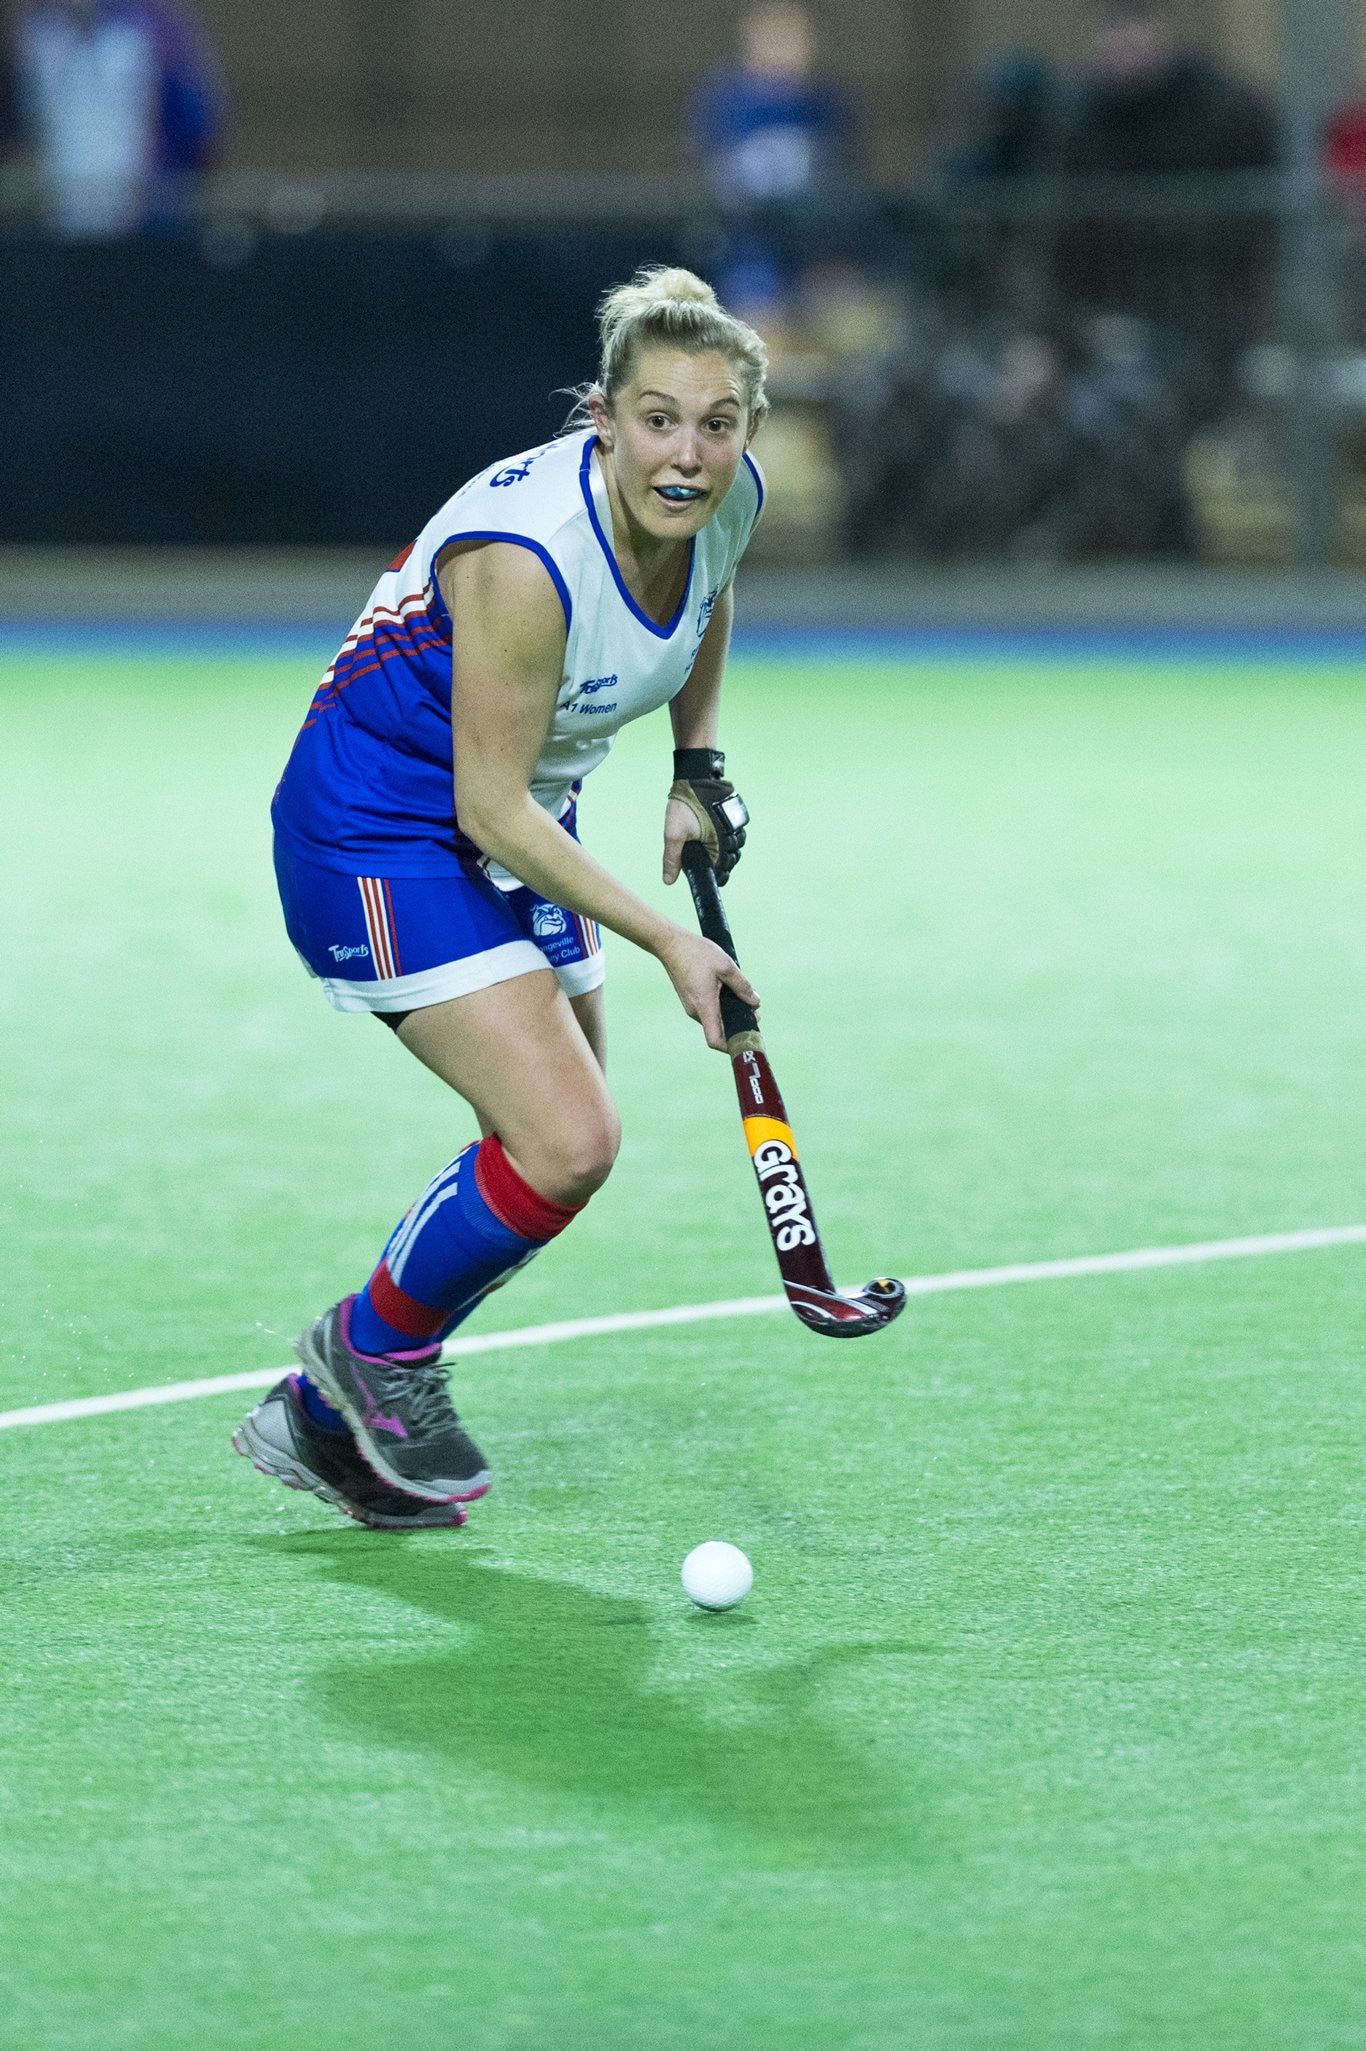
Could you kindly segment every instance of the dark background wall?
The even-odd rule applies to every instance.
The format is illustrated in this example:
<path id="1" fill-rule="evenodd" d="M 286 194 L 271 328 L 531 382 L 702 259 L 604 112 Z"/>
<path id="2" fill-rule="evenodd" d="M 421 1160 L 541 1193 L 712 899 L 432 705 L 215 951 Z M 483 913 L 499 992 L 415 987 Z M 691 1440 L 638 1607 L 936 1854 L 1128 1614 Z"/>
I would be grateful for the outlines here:
<path id="1" fill-rule="evenodd" d="M 667 236 L 582 227 L 569 231 L 474 236 L 440 231 L 263 236 L 228 266 L 196 237 L 66 246 L 23 235 L 0 242 L 0 542 L 402 543 L 460 483 L 495 458 L 550 437 L 570 403 L 555 391 L 595 371 L 593 307 L 603 287 L 649 256 L 675 257 Z"/>

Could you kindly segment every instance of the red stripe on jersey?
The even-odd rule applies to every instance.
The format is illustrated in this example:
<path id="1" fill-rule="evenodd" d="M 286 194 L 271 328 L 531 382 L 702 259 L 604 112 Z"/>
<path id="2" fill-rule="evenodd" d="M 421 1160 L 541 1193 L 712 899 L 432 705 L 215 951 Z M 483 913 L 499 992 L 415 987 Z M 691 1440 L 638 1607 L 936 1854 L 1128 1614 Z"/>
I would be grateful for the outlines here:
<path id="1" fill-rule="evenodd" d="M 384 879 L 362 877 L 357 879 L 362 901 L 371 951 L 377 977 L 381 979 L 391 979 L 395 975 L 385 912 L 385 905 L 381 887 Z"/>
<path id="2" fill-rule="evenodd" d="M 397 608 L 376 604 L 354 625 L 320 682 L 304 724 L 304 731 L 335 704 L 338 693 L 357 678 L 374 673 L 387 661 L 404 658 L 407 653 L 444 649 L 451 641 L 442 617 L 434 617 L 427 609 L 436 596 L 430 579 L 420 594 L 411 594 L 399 601 Z M 396 628 L 404 631 L 399 646 L 380 647 L 377 637 Z M 390 573 L 402 567 L 412 552 L 413 543 L 390 569 Z M 368 642 L 368 659 L 358 663 L 351 660 Z"/>
<path id="3" fill-rule="evenodd" d="M 409 653 L 443 649 L 449 645 L 447 637 L 434 632 L 413 633 L 408 637 L 406 644 L 383 646 L 372 640 L 366 644 L 364 661 L 349 659 L 344 662 L 340 656 L 330 685 L 320 686 L 320 691 L 329 688 L 335 693 L 345 688 L 357 678 L 381 668 L 385 662 L 403 661 Z M 348 654 L 351 659 L 361 655 L 361 645 L 357 644 Z"/>
<path id="4" fill-rule="evenodd" d="M 450 641 L 425 611 L 416 610 L 408 616 L 366 621 L 363 631 L 359 632 L 340 649 L 329 673 L 333 676 L 345 669 L 356 654 L 379 648 L 381 635 L 386 636 L 391 647 L 396 642 L 400 648 L 426 638 L 439 646 Z"/>
<path id="5" fill-rule="evenodd" d="M 384 973 L 380 945 L 375 934 L 373 912 L 368 887 L 369 878 L 357 878 L 357 884 L 362 900 L 363 911 L 371 957 L 376 977 L 382 977 Z"/>
<path id="6" fill-rule="evenodd" d="M 392 897 L 389 879 L 383 880 L 383 886 L 387 931 L 395 974 L 401 976 L 403 972 L 398 944 Z"/>
<path id="7" fill-rule="evenodd" d="M 304 726 L 304 731 L 320 717 L 335 707 L 339 694 L 357 680 L 381 672 L 388 663 L 405 662 L 409 654 L 440 650 L 450 645 L 444 636 L 420 637 L 413 635 L 406 648 L 377 649 L 373 658 L 356 664 L 334 679 L 330 686 L 320 689 L 311 704 Z"/>
<path id="8" fill-rule="evenodd" d="M 382 879 L 371 879 L 371 890 L 376 916 L 376 928 L 381 940 L 387 973 L 391 978 L 396 972 L 391 934 L 382 886 Z"/>
<path id="9" fill-rule="evenodd" d="M 345 639 L 338 654 L 343 655 L 358 644 L 377 621 L 402 625 L 415 613 L 423 613 L 434 596 L 432 585 L 428 583 L 420 594 L 411 594 L 400 601 L 397 608 L 376 604 L 357 621 Z"/>

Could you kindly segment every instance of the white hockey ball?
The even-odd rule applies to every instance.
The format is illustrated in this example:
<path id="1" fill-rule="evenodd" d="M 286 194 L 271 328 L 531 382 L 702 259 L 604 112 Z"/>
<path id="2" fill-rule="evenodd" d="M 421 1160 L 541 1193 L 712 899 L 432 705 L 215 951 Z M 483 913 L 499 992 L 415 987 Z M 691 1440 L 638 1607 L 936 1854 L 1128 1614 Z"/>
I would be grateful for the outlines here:
<path id="1" fill-rule="evenodd" d="M 700 1544 L 690 1552 L 683 1563 L 681 1577 L 684 1590 L 695 1605 L 705 1610 L 716 1611 L 734 1607 L 748 1594 L 753 1582 L 753 1570 L 747 1557 L 740 1549 L 724 1541 L 712 1540 Z"/>

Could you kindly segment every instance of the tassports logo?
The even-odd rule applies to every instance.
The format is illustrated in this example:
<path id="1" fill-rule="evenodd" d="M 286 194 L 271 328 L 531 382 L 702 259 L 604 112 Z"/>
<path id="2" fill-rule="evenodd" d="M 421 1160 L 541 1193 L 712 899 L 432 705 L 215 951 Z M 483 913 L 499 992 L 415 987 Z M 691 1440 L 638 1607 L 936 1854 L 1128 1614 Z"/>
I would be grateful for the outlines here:
<path id="1" fill-rule="evenodd" d="M 331 945 L 328 949 L 334 960 L 340 962 L 356 957 L 369 958 L 370 950 L 366 944 L 345 946 Z"/>
<path id="2" fill-rule="evenodd" d="M 605 716 L 617 710 L 616 699 L 600 704 L 584 704 L 579 701 L 606 690 L 614 690 L 618 684 L 617 672 L 608 675 L 588 680 L 577 686 L 569 702 L 570 709 L 576 709 L 581 716 Z"/>

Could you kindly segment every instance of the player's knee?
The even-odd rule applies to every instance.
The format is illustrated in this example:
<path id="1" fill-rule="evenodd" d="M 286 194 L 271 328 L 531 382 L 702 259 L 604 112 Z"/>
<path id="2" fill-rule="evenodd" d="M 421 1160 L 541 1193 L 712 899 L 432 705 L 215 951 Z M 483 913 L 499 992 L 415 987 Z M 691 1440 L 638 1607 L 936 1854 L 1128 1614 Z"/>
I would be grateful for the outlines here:
<path id="1" fill-rule="evenodd" d="M 552 1200 L 572 1207 L 583 1205 L 605 1182 L 615 1162 L 620 1142 L 620 1123 L 614 1105 L 605 1104 L 591 1116 L 579 1118 L 549 1139 L 545 1147 L 542 1170 L 547 1181 L 555 1186 L 543 1190 Z"/>
<path id="2" fill-rule="evenodd" d="M 573 1174 L 575 1185 L 582 1193 L 578 1200 L 583 1202 L 605 1183 L 613 1167 L 619 1150 L 621 1134 L 620 1121 L 614 1106 L 606 1105 L 599 1116 L 578 1134 L 567 1166 Z"/>

